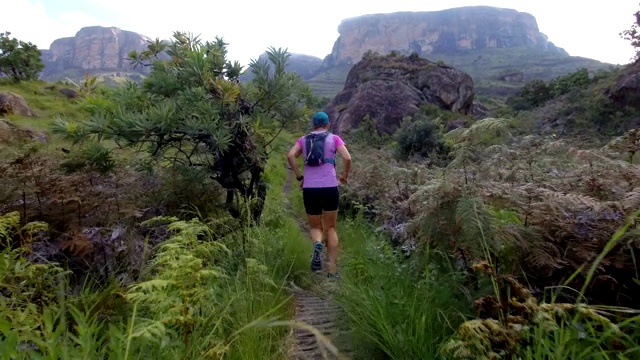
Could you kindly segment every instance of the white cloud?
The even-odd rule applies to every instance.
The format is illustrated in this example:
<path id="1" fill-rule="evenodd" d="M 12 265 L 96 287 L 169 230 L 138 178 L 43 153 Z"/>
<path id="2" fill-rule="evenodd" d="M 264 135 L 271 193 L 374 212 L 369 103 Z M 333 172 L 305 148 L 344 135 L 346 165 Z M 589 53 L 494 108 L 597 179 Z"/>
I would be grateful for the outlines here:
<path id="1" fill-rule="evenodd" d="M 48 49 L 52 41 L 58 38 L 73 36 L 82 27 L 90 25 L 106 25 L 101 20 L 94 16 L 77 11 L 65 12 L 55 15 L 49 14 L 45 11 L 45 7 L 41 1 L 17 0 L 12 0 L 2 6 L 6 14 L 13 14 L 10 16 L 3 16 L 0 31 L 10 31 L 12 36 L 24 41 L 32 42 L 42 49 Z"/>
<path id="2" fill-rule="evenodd" d="M 211 40 L 217 35 L 222 36 L 229 43 L 230 57 L 246 64 L 250 58 L 254 58 L 270 46 L 285 47 L 290 51 L 323 57 L 329 53 L 338 36 L 337 27 L 343 19 L 364 14 L 403 11 L 425 11 L 480 4 L 478 0 L 451 0 L 439 3 L 410 0 L 381 1 L 327 0 L 320 2 L 306 2 L 295 0 L 216 2 L 204 2 L 197 0 L 180 0 L 169 6 L 158 5 L 157 1 L 143 0 L 85 0 L 99 11 L 94 14 L 83 14 L 76 11 L 56 16 L 46 14 L 40 3 L 26 0 L 13 0 L 2 7 L 10 14 L 30 14 L 24 17 L 3 18 L 3 25 L 16 36 L 33 42 L 46 49 L 54 38 L 74 35 L 81 27 L 93 25 L 116 26 L 125 30 L 135 31 L 152 38 L 168 39 L 174 30 L 189 31 Z M 486 0 L 481 4 L 511 8 L 530 13 L 536 17 L 540 28 L 556 45 L 564 48 L 572 55 L 583 56 L 614 63 L 627 63 L 633 52 L 632 47 L 618 36 L 619 32 L 629 27 L 633 19 L 631 15 L 637 8 L 637 3 L 626 0 L 620 1 L 581 3 L 557 0 L 520 1 L 506 0 Z"/>

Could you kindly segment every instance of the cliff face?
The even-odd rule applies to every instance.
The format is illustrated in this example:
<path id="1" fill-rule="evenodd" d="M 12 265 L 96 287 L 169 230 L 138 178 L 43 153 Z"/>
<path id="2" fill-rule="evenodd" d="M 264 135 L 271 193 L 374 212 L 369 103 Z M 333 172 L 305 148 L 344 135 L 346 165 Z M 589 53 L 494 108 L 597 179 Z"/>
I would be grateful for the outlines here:
<path id="1" fill-rule="evenodd" d="M 357 63 L 368 50 L 382 54 L 395 50 L 405 55 L 414 52 L 423 57 L 432 54 L 444 54 L 476 49 L 528 47 L 567 56 L 566 51 L 553 45 L 544 34 L 540 33 L 535 17 L 529 14 L 514 10 L 483 6 L 457 8 L 431 12 L 408 12 L 368 15 L 343 20 L 338 29 L 340 35 L 335 43 L 331 54 L 325 58 L 325 65 L 335 65 L 347 63 Z"/>
<path id="2" fill-rule="evenodd" d="M 133 69 L 126 58 L 129 52 L 133 50 L 145 50 L 149 38 L 134 32 L 126 31 L 113 27 L 92 26 L 83 28 L 72 37 L 58 39 L 53 42 L 48 50 L 42 50 L 42 56 L 45 66 L 42 75 L 43 79 L 54 79 L 58 75 L 72 71 L 80 73 L 86 72 L 113 71 L 141 72 L 143 69 Z"/>

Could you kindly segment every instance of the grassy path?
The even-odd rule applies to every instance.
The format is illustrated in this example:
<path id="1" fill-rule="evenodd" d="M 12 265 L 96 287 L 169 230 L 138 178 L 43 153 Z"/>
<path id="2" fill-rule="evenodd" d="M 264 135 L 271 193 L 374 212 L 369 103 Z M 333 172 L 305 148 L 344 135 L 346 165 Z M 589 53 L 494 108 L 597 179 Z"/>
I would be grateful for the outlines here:
<path id="1" fill-rule="evenodd" d="M 349 359 L 345 351 L 339 352 L 332 343 L 339 337 L 341 331 L 338 321 L 341 315 L 341 308 L 331 300 L 329 292 L 327 292 L 327 281 L 311 281 L 316 284 L 310 286 L 310 290 L 303 289 L 295 285 L 293 286 L 294 302 L 294 320 L 301 326 L 294 328 L 291 332 L 289 342 L 290 346 L 289 359 L 294 360 L 319 359 Z M 290 198 L 292 185 L 293 173 L 289 171 L 283 189 L 289 209 L 293 211 L 293 205 Z M 297 218 L 302 233 L 308 234 L 308 227 L 304 219 Z M 325 273 L 317 275 L 322 279 Z"/>

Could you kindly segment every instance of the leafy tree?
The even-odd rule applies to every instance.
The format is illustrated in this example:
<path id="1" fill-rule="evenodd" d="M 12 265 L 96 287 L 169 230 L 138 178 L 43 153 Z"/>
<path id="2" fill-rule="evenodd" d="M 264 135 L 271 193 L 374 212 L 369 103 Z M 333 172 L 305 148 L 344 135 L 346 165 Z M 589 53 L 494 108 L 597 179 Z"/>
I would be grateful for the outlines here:
<path id="1" fill-rule="evenodd" d="M 531 109 L 536 107 L 551 99 L 552 97 L 552 92 L 548 85 L 542 80 L 535 79 L 524 85 L 517 95 L 509 97 L 507 100 L 507 104 L 517 111 Z"/>
<path id="2" fill-rule="evenodd" d="M 631 25 L 630 29 L 622 31 L 619 35 L 624 39 L 629 41 L 634 49 L 636 50 L 636 54 L 634 58 L 635 61 L 640 60 L 640 9 L 633 14 L 635 18 L 635 22 Z"/>
<path id="3" fill-rule="evenodd" d="M 10 38 L 11 32 L 0 33 L 0 76 L 4 76 L 9 77 L 17 81 L 26 80 L 37 79 L 39 74 L 45 66 L 41 57 L 41 53 L 37 46 L 29 42 L 25 42 L 14 38 Z"/>
<path id="4" fill-rule="evenodd" d="M 253 221 L 259 221 L 267 188 L 263 178 L 269 145 L 286 125 L 308 116 L 309 111 L 304 105 L 310 91 L 298 75 L 284 71 L 289 55 L 286 50 L 269 48 L 267 59 L 251 61 L 249 66 L 255 77 L 249 84 L 241 84 L 238 79 L 242 71 L 242 65 L 227 60 L 227 45 L 222 38 L 205 42 L 183 32 L 174 32 L 172 43 L 164 45 L 151 43 L 147 50 L 131 56 L 132 61 L 151 67 L 151 72 L 140 87 L 132 81 L 113 90 L 106 101 L 98 96 L 88 96 L 85 106 L 91 116 L 79 129 L 60 122 L 58 128 L 63 132 L 70 128 L 74 130 L 76 141 L 83 141 L 89 136 L 95 136 L 98 140 L 111 139 L 121 146 L 132 147 L 147 153 L 149 164 L 158 163 L 176 167 L 186 167 L 205 172 L 226 190 L 226 206 L 232 216 L 240 218 L 242 206 L 238 200 L 247 200 Z"/>

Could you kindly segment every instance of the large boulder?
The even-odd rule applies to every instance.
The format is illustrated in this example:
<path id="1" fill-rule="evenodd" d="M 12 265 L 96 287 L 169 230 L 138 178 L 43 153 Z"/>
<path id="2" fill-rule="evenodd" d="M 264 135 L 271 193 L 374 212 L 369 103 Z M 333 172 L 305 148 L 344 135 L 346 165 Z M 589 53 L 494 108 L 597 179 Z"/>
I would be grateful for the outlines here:
<path id="1" fill-rule="evenodd" d="M 47 141 L 47 137 L 45 133 L 39 132 L 29 129 L 22 128 L 10 121 L 5 119 L 0 119 L 0 143 L 9 143 L 23 141 L 36 141 L 45 142 Z"/>
<path id="2" fill-rule="evenodd" d="M 34 115 L 32 111 L 27 104 L 26 100 L 21 96 L 17 94 L 10 92 L 0 92 L 0 115 L 6 114 L 9 115 L 13 114 L 28 117 L 30 117 Z"/>
<path id="3" fill-rule="evenodd" d="M 471 115 L 474 96 L 474 83 L 469 75 L 455 68 L 441 63 L 437 63 L 415 56 L 390 55 L 386 56 L 368 54 L 352 68 L 347 77 L 344 88 L 327 106 L 326 110 L 333 124 L 333 131 L 340 133 L 356 127 L 365 116 L 375 119 L 378 132 L 391 134 L 398 128 L 404 117 L 414 115 L 423 104 L 434 104 L 442 109 L 465 115 Z"/>

